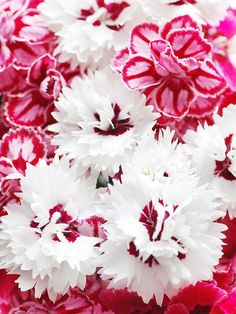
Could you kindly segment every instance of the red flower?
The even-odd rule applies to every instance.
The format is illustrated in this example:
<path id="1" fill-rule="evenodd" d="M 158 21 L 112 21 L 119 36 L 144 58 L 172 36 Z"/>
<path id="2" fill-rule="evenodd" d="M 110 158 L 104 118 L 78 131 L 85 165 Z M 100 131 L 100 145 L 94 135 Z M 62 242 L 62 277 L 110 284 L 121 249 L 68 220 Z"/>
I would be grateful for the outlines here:
<path id="1" fill-rule="evenodd" d="M 226 292 L 223 290 L 217 287 L 213 284 L 210 284 L 202 282 L 198 282 L 195 286 L 191 285 L 187 287 L 181 291 L 174 297 L 172 299 L 165 313 L 166 314 L 214 314 L 218 313 L 211 311 L 214 307 L 217 302 L 226 296 Z"/>

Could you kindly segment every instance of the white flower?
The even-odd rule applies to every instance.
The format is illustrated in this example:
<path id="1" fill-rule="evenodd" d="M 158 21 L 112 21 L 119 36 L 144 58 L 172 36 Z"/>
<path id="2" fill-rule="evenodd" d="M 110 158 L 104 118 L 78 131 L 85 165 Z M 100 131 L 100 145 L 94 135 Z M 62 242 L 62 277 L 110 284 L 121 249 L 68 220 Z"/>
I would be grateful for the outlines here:
<path id="1" fill-rule="evenodd" d="M 100 246 L 104 253 L 99 258 L 100 272 L 103 279 L 110 279 L 109 287 L 119 289 L 126 288 L 131 291 L 136 291 L 147 303 L 154 295 L 158 304 L 162 304 L 164 294 L 170 297 L 180 289 L 191 283 L 195 283 L 199 280 L 212 280 L 212 272 L 222 254 L 221 249 L 224 226 L 214 221 L 222 215 L 214 201 L 214 194 L 203 187 L 198 187 L 198 180 L 190 181 L 187 193 L 182 191 L 182 202 L 173 202 L 174 197 L 165 192 L 165 188 L 143 182 L 143 177 L 134 173 L 133 176 L 122 176 L 122 183 L 116 182 L 110 188 L 110 195 L 103 195 L 103 205 L 99 206 L 107 221 L 105 225 L 108 239 Z"/>
<path id="2" fill-rule="evenodd" d="M 145 106 L 145 97 L 138 93 L 134 93 L 127 90 L 117 76 L 109 70 L 105 70 L 88 76 L 83 79 L 79 78 L 73 81 L 71 88 L 65 87 L 59 99 L 55 104 L 58 111 L 53 114 L 58 123 L 51 127 L 50 129 L 58 134 L 53 138 L 53 144 L 58 145 L 57 154 L 68 154 L 69 158 L 75 159 L 85 167 L 93 167 L 98 171 L 107 171 L 112 174 L 118 172 L 120 164 L 133 152 L 139 138 L 145 131 L 153 126 L 156 115 L 152 112 L 150 107 Z"/>
<path id="3" fill-rule="evenodd" d="M 198 0 L 194 1 L 188 0 L 138 0 L 143 7 L 143 9 L 151 18 L 165 21 L 172 18 L 182 15 L 187 14 L 203 22 L 206 21 L 212 25 L 216 25 L 225 17 L 227 10 L 230 5 L 229 1 L 225 0 Z"/>
<path id="4" fill-rule="evenodd" d="M 212 126 L 205 125 L 204 128 L 200 125 L 196 132 L 192 131 L 188 131 L 184 138 L 185 142 L 187 143 L 186 147 L 189 151 L 189 155 L 191 156 L 197 175 L 199 175 L 202 183 L 209 183 L 210 187 L 214 190 L 218 199 L 221 203 L 223 208 L 228 209 L 231 216 L 236 217 L 236 136 L 236 129 L 235 125 L 236 117 L 236 105 L 231 105 L 224 109 L 222 117 L 215 115 L 215 124 Z"/>
<path id="5" fill-rule="evenodd" d="M 101 60 L 104 54 L 108 51 L 114 48 L 119 49 L 123 48 L 129 37 L 129 32 L 137 21 L 137 9 L 135 4 L 131 4 L 131 0 L 106 0 L 102 1 L 90 0 L 61 0 L 57 1 L 53 0 L 46 0 L 38 6 L 41 13 L 42 17 L 48 27 L 55 32 L 58 37 L 59 45 L 55 51 L 61 54 L 61 60 L 65 61 L 71 59 L 80 63 L 89 63 L 93 61 L 97 62 Z"/>
<path id="6" fill-rule="evenodd" d="M 55 159 L 51 164 L 47 165 L 45 161 L 40 161 L 37 166 L 28 165 L 25 176 L 20 183 L 22 191 L 19 195 L 21 204 L 6 205 L 7 215 L 2 217 L 0 237 L 0 253 L 1 257 L 0 266 L 11 273 L 20 275 L 17 281 L 21 290 L 25 291 L 34 287 L 36 297 L 40 297 L 46 289 L 51 300 L 55 300 L 57 295 L 67 293 L 69 288 L 77 286 L 84 290 L 86 282 L 86 276 L 94 273 L 96 269 L 96 259 L 98 255 L 96 245 L 101 239 L 86 236 L 80 229 L 86 219 L 95 213 L 94 209 L 96 197 L 96 191 L 89 180 L 78 179 L 76 167 L 70 167 L 68 161 Z"/>
<path id="7" fill-rule="evenodd" d="M 125 176 L 132 176 L 134 172 L 143 176 L 143 181 L 147 180 L 158 184 L 165 185 L 165 189 L 169 189 L 169 193 L 172 193 L 173 189 L 186 190 L 188 187 L 189 180 L 195 180 L 195 176 L 193 171 L 191 162 L 185 152 L 184 146 L 176 140 L 174 140 L 174 132 L 167 128 L 166 130 L 162 129 L 159 132 L 158 139 L 155 139 L 154 133 L 151 131 L 146 132 L 140 140 L 137 147 L 130 160 L 122 164 L 122 170 Z M 182 195 L 179 192 L 178 195 Z"/>

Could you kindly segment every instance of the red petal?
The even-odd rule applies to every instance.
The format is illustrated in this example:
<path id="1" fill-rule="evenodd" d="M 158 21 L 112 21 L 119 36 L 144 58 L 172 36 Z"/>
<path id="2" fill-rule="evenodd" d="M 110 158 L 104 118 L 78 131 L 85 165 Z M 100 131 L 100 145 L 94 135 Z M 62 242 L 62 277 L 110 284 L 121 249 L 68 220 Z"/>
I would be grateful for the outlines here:
<path id="1" fill-rule="evenodd" d="M 0 179 L 5 177 L 10 174 L 15 172 L 16 171 L 14 166 L 10 160 L 8 158 L 4 157 L 0 157 Z M 2 155 L 2 152 L 1 153 Z"/>
<path id="2" fill-rule="evenodd" d="M 223 290 L 217 287 L 213 284 L 210 284 L 202 282 L 198 282 L 195 286 L 191 285 L 185 288 L 181 291 L 179 292 L 177 296 L 173 297 L 171 301 L 170 300 L 170 304 L 177 304 L 179 303 L 184 304 L 189 311 L 192 311 L 197 305 L 202 306 L 212 306 L 226 294 L 227 293 Z"/>
<path id="3" fill-rule="evenodd" d="M 26 42 L 16 42 L 18 41 L 11 43 L 11 49 L 16 59 L 15 64 L 19 67 L 26 67 L 31 66 L 31 65 L 35 60 L 35 59 L 48 52 L 48 51 L 52 51 L 52 48 L 50 44 L 35 44 L 33 45 Z"/>
<path id="4" fill-rule="evenodd" d="M 56 67 L 57 62 L 56 59 L 49 54 L 45 54 L 34 61 L 31 66 L 28 72 L 28 77 L 27 79 L 29 84 L 35 85 L 39 86 L 41 82 L 47 75 L 47 71 L 50 69 L 55 69 Z"/>
<path id="5" fill-rule="evenodd" d="M 145 56 L 150 56 L 150 42 L 151 42 L 160 38 L 159 33 L 159 28 L 156 24 L 150 23 L 144 23 L 139 25 L 134 28 L 131 34 L 131 41 L 130 45 L 132 54 L 133 53 L 137 53 L 141 54 Z"/>
<path id="6" fill-rule="evenodd" d="M 230 294 L 221 301 L 214 307 L 210 313 L 211 314 L 236 314 L 236 289 L 234 289 Z"/>
<path id="7" fill-rule="evenodd" d="M 2 72 L 0 72 L 0 93 L 6 93 L 15 89 L 15 85 L 19 78 L 19 74 L 17 70 L 16 70 L 12 67 L 10 67 L 8 68 Z"/>
<path id="8" fill-rule="evenodd" d="M 169 76 L 171 74 L 178 75 L 182 77 L 184 79 L 186 76 L 187 67 L 179 60 L 174 56 L 173 51 L 169 44 L 169 43 L 164 40 L 156 40 L 158 41 L 153 41 L 151 44 L 151 50 L 153 58 L 155 62 L 155 65 L 156 71 L 160 76 L 165 77 Z"/>
<path id="9" fill-rule="evenodd" d="M 180 16 L 173 19 L 169 22 L 165 24 L 165 25 L 161 32 L 161 37 L 165 39 L 168 39 L 169 34 L 170 36 L 171 31 L 184 28 L 187 29 L 191 29 L 189 28 L 195 29 L 199 29 L 199 25 L 188 15 L 183 15 L 185 16 Z"/>
<path id="10" fill-rule="evenodd" d="M 180 30 L 174 31 L 169 35 L 168 40 L 170 43 L 176 56 L 180 58 L 186 58 L 193 57 L 198 60 L 202 60 L 207 57 L 207 56 L 210 52 L 212 48 L 212 46 L 205 40 L 201 37 L 199 30 L 188 29 L 184 29 Z"/>
<path id="11" fill-rule="evenodd" d="M 179 118 L 183 116 L 187 113 L 191 103 L 194 97 L 194 95 L 191 89 L 187 83 L 182 79 L 178 79 L 171 78 L 164 80 L 162 80 L 162 84 L 158 86 L 154 86 L 144 92 L 147 96 L 148 105 L 149 104 L 153 105 L 156 109 L 160 111 L 165 115 L 172 117 Z"/>
<path id="12" fill-rule="evenodd" d="M 111 63 L 111 66 L 114 71 L 120 74 L 121 73 L 123 68 L 125 64 L 129 59 L 130 55 L 128 48 L 124 48 L 126 49 L 121 50 L 114 58 Z"/>
<path id="13" fill-rule="evenodd" d="M 216 108 L 219 103 L 220 99 L 220 97 L 208 97 L 206 98 L 202 96 L 198 96 L 191 104 L 188 114 L 194 117 L 201 117 L 212 114 Z"/>
<path id="14" fill-rule="evenodd" d="M 51 110 L 49 110 L 51 106 L 51 102 L 42 97 L 38 91 L 33 90 L 22 96 L 17 96 L 7 97 L 7 101 L 4 105 L 4 114 L 7 120 L 11 125 L 16 126 L 32 126 L 30 127 L 42 126 L 48 123 L 52 120 L 51 115 Z"/>
<path id="15" fill-rule="evenodd" d="M 165 314 L 189 314 L 189 312 L 183 304 L 173 304 L 175 305 L 170 305 L 166 311 L 165 310 Z"/>
<path id="16" fill-rule="evenodd" d="M 235 237 L 236 231 L 236 218 L 230 219 L 229 215 L 227 214 L 225 217 L 220 220 L 220 223 L 222 223 L 226 225 L 228 229 L 225 231 L 224 232 L 224 233 L 226 237 L 224 240 L 224 243 L 227 244 L 223 246 L 223 250 L 224 254 L 227 258 L 232 258 L 236 252 L 236 235 Z"/>
<path id="17" fill-rule="evenodd" d="M 151 313 L 147 311 L 151 310 L 151 306 L 147 304 L 144 304 L 142 300 L 136 293 L 127 291 L 128 290 L 103 290 L 99 295 L 99 299 L 102 304 L 103 305 L 113 311 L 117 314 L 121 314 L 140 313 Z"/>
<path id="18" fill-rule="evenodd" d="M 46 28 L 40 20 L 39 14 L 38 10 L 37 10 L 33 8 L 29 8 L 24 12 L 16 17 L 14 21 L 15 25 L 14 36 L 17 41 L 22 41 L 26 42 L 30 44 L 41 43 L 48 41 L 52 35 L 49 30 L 50 29 Z"/>
<path id="19" fill-rule="evenodd" d="M 203 63 L 199 63 L 199 67 L 194 70 L 190 70 L 188 73 L 192 78 L 194 85 L 198 92 L 206 96 L 207 95 L 214 96 L 218 95 L 224 91 L 226 87 L 226 83 L 224 78 L 223 77 L 218 71 L 214 65 L 209 61 L 207 59 L 207 61 Z"/>
<path id="20" fill-rule="evenodd" d="M 140 89 L 145 88 L 154 84 L 156 84 L 159 78 L 155 70 L 155 69 L 154 65 L 152 61 L 144 57 L 140 56 L 136 56 L 136 57 L 131 58 L 125 65 L 122 71 L 122 76 L 124 81 L 130 89 Z"/>
<path id="21" fill-rule="evenodd" d="M 235 65 L 231 62 L 228 56 L 219 54 L 220 55 L 215 54 L 214 57 L 219 67 L 222 71 L 224 75 L 224 76 L 228 83 L 230 88 L 233 90 L 236 90 L 236 69 Z"/>

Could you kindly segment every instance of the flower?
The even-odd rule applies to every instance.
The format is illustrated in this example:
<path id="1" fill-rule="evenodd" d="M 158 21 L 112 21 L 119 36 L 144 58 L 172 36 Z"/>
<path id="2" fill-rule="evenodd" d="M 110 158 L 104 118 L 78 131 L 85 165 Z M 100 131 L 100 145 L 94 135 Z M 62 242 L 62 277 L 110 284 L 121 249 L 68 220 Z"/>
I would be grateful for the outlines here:
<path id="1" fill-rule="evenodd" d="M 0 202 L 1 206 L 6 205 L 6 203 L 10 201 L 17 200 L 17 198 L 14 193 L 19 191 L 19 180 L 25 172 L 27 163 L 34 165 L 38 163 L 40 159 L 45 158 L 47 154 L 47 147 L 46 143 L 44 139 L 42 130 L 38 130 L 22 128 L 14 129 L 10 129 L 8 133 L 5 133 L 0 143 L 0 185 L 1 191 Z"/>
<path id="2" fill-rule="evenodd" d="M 151 128 L 155 122 L 156 115 L 151 112 L 151 108 L 145 106 L 145 97 L 137 93 L 129 92 L 123 85 L 119 78 L 109 70 L 107 69 L 89 75 L 83 79 L 79 78 L 73 81 L 71 88 L 64 87 L 63 91 L 55 105 L 58 111 L 54 111 L 53 115 L 57 122 L 54 126 L 50 126 L 50 130 L 57 133 L 52 141 L 53 144 L 58 145 L 57 154 L 68 154 L 69 158 L 74 159 L 85 167 L 91 167 L 98 171 L 102 171 L 105 173 L 114 174 L 119 171 L 119 167 L 123 160 L 129 157 L 137 144 L 138 139 L 146 130 Z"/>
<path id="3" fill-rule="evenodd" d="M 215 305 L 217 309 L 217 304 L 220 300 L 226 296 L 226 292 L 224 290 L 217 287 L 211 283 L 198 282 L 195 286 L 191 285 L 185 288 L 181 291 L 175 296 L 171 300 L 167 310 L 166 310 L 165 314 L 196 314 L 200 313 L 202 314 L 207 313 L 211 314 L 224 313 L 226 314 L 226 312 L 216 312 Z"/>
<path id="4" fill-rule="evenodd" d="M 50 39 L 52 39 L 52 35 L 50 31 L 42 25 L 39 19 L 39 13 L 36 9 L 36 5 L 35 1 L 21 0 L 13 0 L 11 1 L 1 1 L 0 6 L 0 42 L 1 46 L 0 57 L 0 92 L 8 92 L 14 90 L 20 80 L 19 73 L 41 54 L 46 53 L 50 46 Z"/>
<path id="5" fill-rule="evenodd" d="M 83 290 L 86 284 L 86 276 L 94 273 L 96 269 L 96 259 L 99 254 L 96 244 L 101 240 L 97 237 L 84 235 L 83 226 L 91 216 L 95 215 L 94 207 L 96 200 L 96 191 L 89 179 L 85 180 L 78 178 L 76 167 L 70 166 L 66 159 L 55 159 L 48 165 L 43 159 L 35 166 L 28 164 L 25 175 L 20 181 L 21 193 L 17 193 L 20 200 L 20 204 L 8 204 L 5 208 L 7 215 L 2 217 L 0 237 L 0 251 L 1 259 L 0 266 L 13 274 L 19 275 L 17 281 L 21 290 L 25 291 L 34 287 L 36 299 L 46 290 L 50 299 L 55 301 L 58 294 L 66 294 L 69 289 L 77 286 Z"/>
<path id="6" fill-rule="evenodd" d="M 158 135 L 158 139 L 155 139 L 154 132 L 150 131 L 145 133 L 140 140 L 137 147 L 131 157 L 127 162 L 122 163 L 122 171 L 125 176 L 132 176 L 134 172 L 143 176 L 143 182 L 147 180 L 150 182 L 160 184 L 170 189 L 169 193 L 171 194 L 173 189 L 186 189 L 186 183 L 190 180 L 195 180 L 191 162 L 185 152 L 184 146 L 174 139 L 174 132 L 167 128 L 166 130 L 160 129 Z"/>
<path id="7" fill-rule="evenodd" d="M 206 116 L 208 108 L 211 114 L 213 112 L 212 106 L 206 105 L 203 101 L 196 103 L 195 101 L 198 96 L 205 97 L 205 98 L 218 96 L 225 90 L 226 83 L 221 73 L 214 64 L 211 59 L 211 44 L 205 40 L 201 31 L 201 27 L 187 15 L 178 17 L 165 24 L 161 30 L 156 24 L 150 23 L 144 23 L 137 26 L 133 29 L 128 49 L 122 51 L 118 54 L 113 62 L 113 67 L 117 72 L 121 74 L 123 80 L 129 89 L 134 90 L 140 90 L 147 95 L 147 102 L 164 115 L 169 117 L 180 118 L 186 115 L 193 104 L 199 115 Z"/>
<path id="8" fill-rule="evenodd" d="M 103 311 L 103 306 L 96 300 L 95 296 L 99 296 L 101 291 L 106 290 L 101 288 L 100 280 L 96 280 L 95 278 L 91 277 L 84 292 L 77 288 L 71 289 L 67 292 L 69 293 L 63 296 L 59 296 L 55 302 L 50 301 L 47 295 L 43 294 L 40 299 L 35 298 L 33 289 L 26 292 L 23 292 L 19 289 L 14 281 L 18 277 L 7 274 L 2 270 L 0 273 L 1 282 L 3 283 L 1 291 L 0 306 L 1 314 L 38 313 L 42 314 L 77 313 L 115 314 L 111 311 Z"/>
<path id="9" fill-rule="evenodd" d="M 32 127 L 43 126 L 52 120 L 51 115 L 53 108 L 53 102 L 58 96 L 62 88 L 66 83 L 61 73 L 57 70 L 58 64 L 57 60 L 49 54 L 44 54 L 35 60 L 28 69 L 26 79 L 22 81 L 17 91 L 16 92 L 5 97 L 4 102 L 5 102 L 3 112 L 8 122 L 14 126 L 21 126 Z"/>
<path id="10" fill-rule="evenodd" d="M 58 37 L 58 45 L 56 52 L 61 54 L 60 58 L 64 61 L 72 60 L 73 63 L 84 63 L 97 62 L 101 60 L 105 52 L 113 48 L 120 49 L 124 46 L 124 43 L 131 27 L 130 22 L 133 26 L 134 20 L 135 6 L 130 4 L 131 0 L 88 0 L 72 1 L 60 0 L 56 3 L 52 0 L 47 0 L 42 3 L 38 7 L 45 23 Z"/>
<path id="11" fill-rule="evenodd" d="M 235 50 L 236 44 L 236 10 L 230 9 L 227 13 L 224 20 L 216 27 L 208 25 L 204 25 L 203 29 L 205 36 L 211 43 L 213 47 L 212 54 L 213 52 L 213 60 L 219 67 L 223 73 L 226 80 L 231 90 L 235 90 L 236 78 L 236 48 Z"/>
<path id="12" fill-rule="evenodd" d="M 222 254 L 221 249 L 223 233 L 225 226 L 214 221 L 222 215 L 214 201 L 214 194 L 205 187 L 198 187 L 198 180 L 185 182 L 188 190 L 176 189 L 176 193 L 169 194 L 169 190 L 165 191 L 165 187 L 152 184 L 143 181 L 143 177 L 134 172 L 132 176 L 122 176 L 122 184 L 116 181 L 113 186 L 109 186 L 109 194 L 103 195 L 100 211 L 108 222 L 103 226 L 107 232 L 107 240 L 100 245 L 103 253 L 99 258 L 101 279 L 111 279 L 108 288 L 122 289 L 126 287 L 130 291 L 135 291 L 147 304 L 154 296 L 158 305 L 162 304 L 164 294 L 170 297 L 180 289 L 191 283 L 195 284 L 198 280 L 208 280 L 212 278 L 212 272 Z"/>
<path id="13" fill-rule="evenodd" d="M 208 183 L 215 193 L 217 198 L 221 204 L 222 207 L 226 210 L 228 209 L 231 217 L 236 217 L 236 198 L 235 194 L 236 182 L 236 164 L 235 153 L 236 145 L 235 147 L 236 135 L 235 130 L 236 106 L 231 105 L 226 108 L 224 108 L 222 117 L 218 115 L 215 115 L 214 120 L 214 125 L 210 126 L 206 125 L 198 127 L 196 132 L 189 130 L 183 138 L 187 144 L 186 147 L 189 151 L 190 158 L 192 159 L 195 170 L 202 183 Z"/>

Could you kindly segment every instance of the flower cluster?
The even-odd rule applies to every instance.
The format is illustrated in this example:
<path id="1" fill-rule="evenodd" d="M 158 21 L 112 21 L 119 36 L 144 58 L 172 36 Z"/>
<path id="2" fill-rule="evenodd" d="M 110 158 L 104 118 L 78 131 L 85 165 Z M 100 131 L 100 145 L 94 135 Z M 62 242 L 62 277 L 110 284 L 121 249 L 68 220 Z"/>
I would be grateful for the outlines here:
<path id="1" fill-rule="evenodd" d="M 75 314 L 234 314 L 236 310 L 236 126 L 236 6 L 232 0 L 0 0 L 0 276 L 2 283 L 0 290 L 0 312 L 4 314 L 28 313 Z"/>

